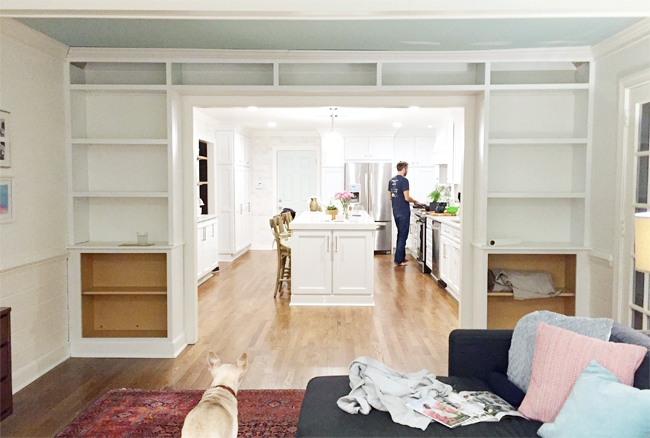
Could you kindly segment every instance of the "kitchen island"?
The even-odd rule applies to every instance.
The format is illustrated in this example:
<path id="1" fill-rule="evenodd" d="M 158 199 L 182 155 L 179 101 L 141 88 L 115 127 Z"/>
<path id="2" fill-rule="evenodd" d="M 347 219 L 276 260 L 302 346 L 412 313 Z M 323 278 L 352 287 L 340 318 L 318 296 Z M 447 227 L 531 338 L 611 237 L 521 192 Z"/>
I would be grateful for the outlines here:
<path id="1" fill-rule="evenodd" d="M 307 211 L 295 218 L 290 225 L 292 234 L 291 241 L 291 305 L 351 305 L 374 306 L 374 242 L 377 225 L 373 219 L 363 210 L 360 215 L 341 222 L 325 220 L 329 217 L 325 213 Z"/>

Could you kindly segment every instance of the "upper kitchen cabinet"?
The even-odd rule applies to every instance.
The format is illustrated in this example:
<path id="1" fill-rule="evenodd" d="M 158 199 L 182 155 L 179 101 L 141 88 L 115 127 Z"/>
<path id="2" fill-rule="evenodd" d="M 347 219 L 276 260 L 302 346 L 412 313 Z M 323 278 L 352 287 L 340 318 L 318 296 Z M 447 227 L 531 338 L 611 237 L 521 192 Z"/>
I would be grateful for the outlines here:
<path id="1" fill-rule="evenodd" d="M 246 137 L 239 133 L 235 132 L 234 135 L 234 164 L 240 166 L 250 166 L 250 141 L 248 137 Z"/>
<path id="2" fill-rule="evenodd" d="M 393 138 L 388 136 L 366 136 L 362 137 L 346 137 L 344 141 L 345 147 L 345 162 L 356 161 L 366 162 L 369 161 L 391 161 L 393 158 Z"/>
<path id="3" fill-rule="evenodd" d="M 429 166 L 440 163 L 434 163 L 433 157 L 435 145 L 435 137 L 399 137 L 395 139 L 395 147 L 394 162 L 405 161 L 411 166 Z"/>
<path id="4" fill-rule="evenodd" d="M 345 148 L 345 161 L 364 161 L 368 159 L 369 152 L 368 149 L 368 137 L 349 137 L 344 140 Z"/>

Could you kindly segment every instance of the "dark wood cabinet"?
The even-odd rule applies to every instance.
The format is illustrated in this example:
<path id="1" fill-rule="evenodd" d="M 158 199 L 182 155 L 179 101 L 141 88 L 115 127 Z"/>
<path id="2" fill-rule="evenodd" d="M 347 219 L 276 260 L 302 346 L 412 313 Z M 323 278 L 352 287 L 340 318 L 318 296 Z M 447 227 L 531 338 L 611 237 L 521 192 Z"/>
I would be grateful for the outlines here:
<path id="1" fill-rule="evenodd" d="M 11 308 L 0 308 L 0 422 L 12 414 L 13 410 L 12 386 L 11 363 L 11 335 L 10 314 Z"/>

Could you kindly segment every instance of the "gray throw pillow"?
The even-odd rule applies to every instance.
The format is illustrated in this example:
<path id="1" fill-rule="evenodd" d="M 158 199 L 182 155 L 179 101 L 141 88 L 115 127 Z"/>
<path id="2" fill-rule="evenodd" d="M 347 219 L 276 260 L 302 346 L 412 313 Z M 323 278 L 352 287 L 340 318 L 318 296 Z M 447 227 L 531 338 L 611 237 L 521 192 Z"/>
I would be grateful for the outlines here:
<path id="1" fill-rule="evenodd" d="M 607 318 L 571 317 L 547 311 L 536 311 L 521 318 L 515 327 L 509 352 L 509 359 L 507 373 L 508 379 L 523 391 L 526 392 L 529 385 L 532 373 L 532 364 L 535 348 L 537 329 L 538 324 L 543 322 L 549 325 L 559 327 L 576 333 L 605 341 L 609 340 L 614 320 Z"/>

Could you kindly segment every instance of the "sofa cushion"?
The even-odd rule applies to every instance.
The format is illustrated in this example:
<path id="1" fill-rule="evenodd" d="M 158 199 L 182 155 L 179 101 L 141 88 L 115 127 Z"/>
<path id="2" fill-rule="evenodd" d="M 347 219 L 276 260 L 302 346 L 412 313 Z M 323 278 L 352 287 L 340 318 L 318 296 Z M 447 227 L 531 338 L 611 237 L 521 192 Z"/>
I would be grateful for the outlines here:
<path id="1" fill-rule="evenodd" d="M 535 311 L 521 318 L 516 325 L 513 334 L 508 358 L 507 375 L 508 379 L 523 391 L 527 392 L 532 373 L 532 364 L 537 333 L 537 325 L 541 322 L 568 330 L 586 336 L 605 341 L 609 340 L 613 320 L 608 318 L 571 317 L 548 311 Z"/>
<path id="2" fill-rule="evenodd" d="M 589 438 L 593 437 L 626 438 L 645 438 L 650 437 L 650 390 L 642 390 L 621 384 L 614 374 L 599 365 L 596 360 L 592 360 L 577 380 L 571 393 L 553 423 L 544 424 L 537 433 L 543 438 Z"/>
<path id="3" fill-rule="evenodd" d="M 316 377 L 309 382 L 303 401 L 298 424 L 297 437 L 532 437 L 537 437 L 537 431 L 542 423 L 515 417 L 507 417 L 496 423 L 482 423 L 450 429 L 441 424 L 431 423 L 424 431 L 394 423 L 388 412 L 373 410 L 367 415 L 351 415 L 339 409 L 336 403 L 339 397 L 350 393 L 349 376 L 330 376 L 328 377 Z M 483 382 L 477 378 L 439 377 L 440 381 L 450 384 L 458 391 L 470 390 L 487 391 L 491 389 Z"/>
<path id="4" fill-rule="evenodd" d="M 509 403 L 514 407 L 518 408 L 521 404 L 526 394 L 515 385 L 509 381 L 506 375 L 498 372 L 491 372 L 487 379 L 487 383 L 493 393 L 497 395 Z"/>
<path id="5" fill-rule="evenodd" d="M 616 375 L 621 382 L 627 385 L 632 385 L 635 372 L 645 356 L 647 350 L 640 346 L 607 342 L 580 335 L 568 330 L 540 323 L 538 327 L 531 382 L 527 393 L 519 409 L 521 413 L 530 418 L 545 422 L 554 421 L 577 379 L 592 359 Z"/>
<path id="6" fill-rule="evenodd" d="M 634 386 L 640 389 L 650 389 L 650 336 L 642 333 L 627 326 L 614 322 L 610 338 L 610 342 L 625 343 L 642 346 L 648 349 L 648 352 L 643 361 L 635 373 Z"/>

